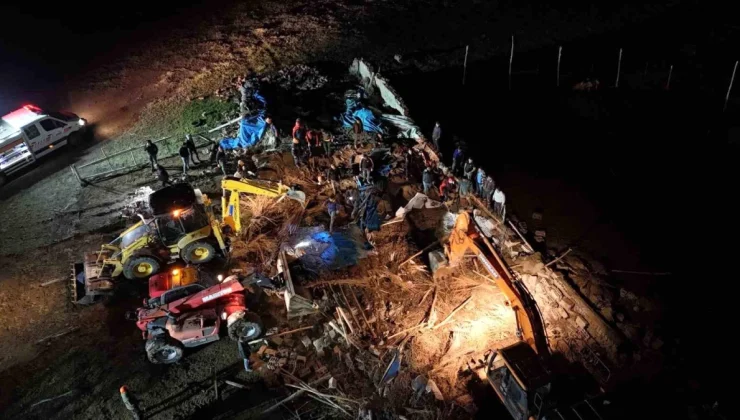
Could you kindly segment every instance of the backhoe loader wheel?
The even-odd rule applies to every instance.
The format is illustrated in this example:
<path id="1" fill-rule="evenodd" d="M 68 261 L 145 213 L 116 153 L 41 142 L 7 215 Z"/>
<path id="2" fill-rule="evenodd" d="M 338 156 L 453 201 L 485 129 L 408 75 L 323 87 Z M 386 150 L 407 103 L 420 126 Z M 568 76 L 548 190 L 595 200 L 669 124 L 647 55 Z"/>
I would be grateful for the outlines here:
<path id="1" fill-rule="evenodd" d="M 129 258 L 124 266 L 123 273 L 126 278 L 130 280 L 145 279 L 159 272 L 160 270 L 160 262 L 156 259 L 150 256 L 136 256 Z"/>
<path id="2" fill-rule="evenodd" d="M 202 264 L 211 261 L 216 255 L 216 250 L 214 246 L 208 242 L 204 241 L 195 241 L 185 246 L 181 252 L 182 259 L 189 264 Z"/>
<path id="3" fill-rule="evenodd" d="M 262 323 L 260 317 L 253 313 L 247 311 L 244 316 L 238 319 L 229 326 L 228 333 L 230 338 L 235 341 L 247 341 L 252 340 L 260 336 L 263 330 Z"/>
<path id="4" fill-rule="evenodd" d="M 158 338 L 147 340 L 145 348 L 149 361 L 155 364 L 170 364 L 178 362 L 183 356 L 184 350 L 182 344 L 168 337 L 158 337 Z"/>

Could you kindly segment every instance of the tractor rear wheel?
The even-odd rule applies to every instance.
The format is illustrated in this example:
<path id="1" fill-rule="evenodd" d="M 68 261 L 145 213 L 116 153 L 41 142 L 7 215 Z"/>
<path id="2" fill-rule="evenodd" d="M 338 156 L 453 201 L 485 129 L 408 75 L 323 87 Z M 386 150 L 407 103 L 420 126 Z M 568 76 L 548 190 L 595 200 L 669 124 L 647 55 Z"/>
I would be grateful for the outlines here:
<path id="1" fill-rule="evenodd" d="M 134 256 L 129 258 L 124 265 L 123 273 L 126 278 L 130 280 L 145 279 L 159 272 L 161 267 L 160 263 L 155 257 L 143 255 L 141 256 Z"/>
<path id="2" fill-rule="evenodd" d="M 228 328 L 228 334 L 231 339 L 235 341 L 247 341 L 252 340 L 258 337 L 262 334 L 263 328 L 260 317 L 253 313 L 247 312 L 243 316 L 232 323 Z"/>
<path id="3" fill-rule="evenodd" d="M 170 364 L 178 362 L 183 357 L 184 351 L 182 344 L 168 337 L 158 337 L 158 338 L 147 340 L 145 348 L 149 362 L 156 364 Z"/>
<path id="4" fill-rule="evenodd" d="M 204 241 L 195 241 L 185 246 L 181 252 L 181 256 L 184 261 L 190 264 L 202 264 L 211 261 L 216 255 L 216 249 L 211 243 Z"/>

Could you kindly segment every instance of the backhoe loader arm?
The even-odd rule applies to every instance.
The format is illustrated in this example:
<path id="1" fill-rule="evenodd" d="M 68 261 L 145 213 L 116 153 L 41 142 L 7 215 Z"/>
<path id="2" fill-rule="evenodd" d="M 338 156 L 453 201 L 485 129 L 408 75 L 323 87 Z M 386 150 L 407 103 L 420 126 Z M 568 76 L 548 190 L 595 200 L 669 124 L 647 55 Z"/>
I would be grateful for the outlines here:
<path id="1" fill-rule="evenodd" d="M 517 334 L 536 352 L 542 356 L 550 355 L 543 324 L 535 303 L 527 291 L 519 283 L 514 281 L 512 276 L 501 259 L 486 238 L 480 234 L 471 222 L 469 213 L 461 212 L 458 216 L 445 250 L 451 265 L 461 262 L 467 252 L 474 254 L 493 278 L 496 284 L 506 297 L 514 311 L 517 324 Z M 476 242 L 482 242 L 486 245 L 483 250 L 478 246 Z"/>
<path id="2" fill-rule="evenodd" d="M 279 197 L 286 196 L 299 202 L 303 205 L 305 202 L 305 194 L 301 191 L 297 191 L 282 184 L 269 181 L 249 179 L 224 178 L 221 182 L 223 191 L 222 200 L 222 215 L 223 223 L 231 227 L 232 230 L 237 233 L 241 231 L 241 224 L 239 198 L 240 193 L 259 195 L 270 197 Z"/>

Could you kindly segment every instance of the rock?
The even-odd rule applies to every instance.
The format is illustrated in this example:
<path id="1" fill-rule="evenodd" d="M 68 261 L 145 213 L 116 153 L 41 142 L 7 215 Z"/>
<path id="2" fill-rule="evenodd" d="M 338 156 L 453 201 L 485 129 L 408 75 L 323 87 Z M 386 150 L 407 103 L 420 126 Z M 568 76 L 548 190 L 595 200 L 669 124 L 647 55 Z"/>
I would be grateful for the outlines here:
<path id="1" fill-rule="evenodd" d="M 613 321 L 613 310 L 610 306 L 606 306 L 600 309 L 601 313 L 607 321 Z"/>
<path id="2" fill-rule="evenodd" d="M 280 358 L 278 361 L 278 366 L 281 367 L 285 366 L 287 363 L 288 359 L 286 358 Z"/>
<path id="3" fill-rule="evenodd" d="M 307 336 L 302 336 L 301 339 L 302 344 L 307 348 L 310 348 L 312 343 L 310 338 Z"/>
<path id="4" fill-rule="evenodd" d="M 332 376 L 329 380 L 328 384 L 328 388 L 331 389 L 336 389 L 337 385 L 337 382 L 335 378 L 333 377 Z"/>
<path id="5" fill-rule="evenodd" d="M 586 330 L 587 326 L 588 326 L 588 322 L 579 315 L 579 316 L 576 317 L 576 323 L 581 329 Z"/>
<path id="6" fill-rule="evenodd" d="M 543 217 L 541 212 L 536 211 L 534 212 L 533 212 L 531 217 L 532 217 L 533 220 L 539 220 L 541 221 Z"/>
<path id="7" fill-rule="evenodd" d="M 272 349 L 268 348 L 266 350 L 265 348 L 264 354 L 268 356 L 274 356 L 278 354 L 277 350 Z"/>
<path id="8" fill-rule="evenodd" d="M 572 310 L 573 309 L 575 304 L 574 303 L 570 298 L 566 297 L 563 297 L 559 302 L 560 306 L 561 306 L 568 310 Z"/>
<path id="9" fill-rule="evenodd" d="M 560 307 L 557 309 L 559 316 L 560 314 L 561 318 L 566 319 L 569 317 L 568 311 L 563 308 L 564 307 Z"/>
<path id="10" fill-rule="evenodd" d="M 625 317 L 623 313 L 619 313 L 618 311 L 615 316 L 617 321 L 620 322 L 624 322 Z"/>
<path id="11" fill-rule="evenodd" d="M 571 273 L 569 277 L 578 288 L 582 290 L 586 288 L 589 282 L 587 278 L 584 276 L 577 274 Z"/>
<path id="12" fill-rule="evenodd" d="M 279 346 L 283 344 L 283 339 L 280 337 L 276 337 L 270 338 L 268 337 L 273 343 Z"/>
<path id="13" fill-rule="evenodd" d="M 260 356 L 262 356 L 268 348 L 266 345 L 262 345 L 259 349 L 257 353 Z"/>

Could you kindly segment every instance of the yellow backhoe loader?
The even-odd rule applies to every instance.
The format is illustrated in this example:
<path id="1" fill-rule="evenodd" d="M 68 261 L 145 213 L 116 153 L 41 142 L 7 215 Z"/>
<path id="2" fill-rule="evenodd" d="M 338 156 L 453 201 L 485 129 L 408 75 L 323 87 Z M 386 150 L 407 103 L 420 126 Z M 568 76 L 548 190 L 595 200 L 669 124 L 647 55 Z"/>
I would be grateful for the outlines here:
<path id="1" fill-rule="evenodd" d="M 221 224 L 214 215 L 210 199 L 187 184 L 177 184 L 160 189 L 149 196 L 149 207 L 153 215 L 149 218 L 140 215 L 141 221 L 128 228 L 111 243 L 102 245 L 101 250 L 84 255 L 84 262 L 73 264 L 71 288 L 74 302 L 84 304 L 93 303 L 101 297 L 112 294 L 116 281 L 121 275 L 130 280 L 144 280 L 157 273 L 166 265 L 177 260 L 182 260 L 189 264 L 202 264 L 210 261 L 219 254 L 228 257 L 229 245 L 221 229 Z"/>
<path id="2" fill-rule="evenodd" d="M 304 192 L 286 186 L 281 183 L 275 183 L 270 181 L 241 178 L 227 177 L 222 180 L 222 188 L 223 192 L 222 201 L 222 221 L 224 225 L 230 227 L 235 234 L 241 232 L 241 223 L 239 197 L 240 193 L 259 195 L 270 197 L 280 197 L 280 199 L 286 197 L 297 201 L 305 206 L 306 197 Z"/>

